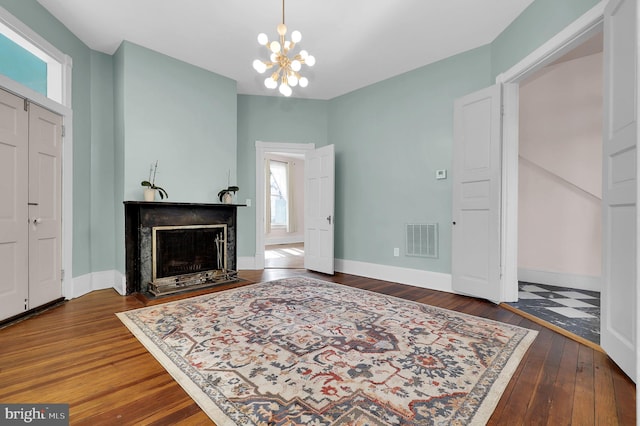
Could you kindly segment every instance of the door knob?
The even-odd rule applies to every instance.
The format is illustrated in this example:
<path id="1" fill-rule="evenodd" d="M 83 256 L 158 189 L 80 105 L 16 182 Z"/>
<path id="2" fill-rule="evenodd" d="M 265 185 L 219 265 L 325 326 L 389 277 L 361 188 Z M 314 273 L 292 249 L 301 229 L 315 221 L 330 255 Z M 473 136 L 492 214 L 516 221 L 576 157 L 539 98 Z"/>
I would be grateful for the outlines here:
<path id="1" fill-rule="evenodd" d="M 328 216 L 326 217 L 328 218 L 326 218 L 329 224 L 331 224 L 332 220 L 332 216 L 330 215 Z"/>
<path id="2" fill-rule="evenodd" d="M 33 218 L 32 221 L 33 224 L 36 225 L 42 222 L 42 219 L 40 218 Z"/>

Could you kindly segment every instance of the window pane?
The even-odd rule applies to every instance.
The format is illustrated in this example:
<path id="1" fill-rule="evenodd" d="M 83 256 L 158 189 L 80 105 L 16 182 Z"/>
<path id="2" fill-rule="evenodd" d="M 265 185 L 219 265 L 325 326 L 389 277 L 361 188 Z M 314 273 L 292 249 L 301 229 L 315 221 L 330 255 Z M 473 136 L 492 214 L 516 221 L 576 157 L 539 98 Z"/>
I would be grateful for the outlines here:
<path id="1" fill-rule="evenodd" d="M 270 189 L 271 211 L 271 226 L 286 226 L 288 222 L 288 210 L 287 206 L 288 202 L 288 196 L 287 191 L 288 187 L 287 174 L 287 163 L 275 161 L 271 160 L 270 163 Z"/>
<path id="2" fill-rule="evenodd" d="M 0 62 L 0 73 L 46 96 L 47 96 L 47 63 L 41 60 L 0 33 L 0 58 L 4 58 Z"/>

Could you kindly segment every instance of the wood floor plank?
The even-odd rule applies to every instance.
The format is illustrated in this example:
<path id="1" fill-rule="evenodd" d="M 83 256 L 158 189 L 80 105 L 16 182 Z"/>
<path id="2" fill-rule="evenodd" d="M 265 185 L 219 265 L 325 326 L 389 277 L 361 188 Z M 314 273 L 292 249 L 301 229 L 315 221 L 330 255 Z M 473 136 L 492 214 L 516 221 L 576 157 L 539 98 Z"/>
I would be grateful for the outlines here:
<path id="1" fill-rule="evenodd" d="M 580 346 L 578 354 L 578 361 L 576 373 L 573 409 L 573 413 L 572 417 L 576 424 L 595 424 L 595 394 L 594 367 L 593 363 L 594 351 L 589 349 L 585 346 Z"/>
<path id="2" fill-rule="evenodd" d="M 594 416 L 596 424 L 618 424 L 618 419 L 615 404 L 615 393 L 613 384 L 613 380 L 611 376 L 611 369 L 605 355 L 598 352 L 594 352 L 594 387 L 599 391 L 595 393 L 595 402 L 594 406 L 595 410 Z"/>
<path id="3" fill-rule="evenodd" d="M 550 395 L 551 403 L 547 417 L 548 424 L 560 425 L 564 424 L 569 426 L 572 416 L 574 399 L 573 396 L 575 388 L 576 371 L 578 362 L 578 352 L 580 344 L 572 340 L 566 340 L 563 345 L 562 356 L 555 385 Z"/>
<path id="4" fill-rule="evenodd" d="M 636 386 L 621 370 L 611 359 L 607 359 L 608 368 L 610 368 L 614 384 L 615 394 L 615 404 L 620 425 L 636 425 Z"/>
<path id="5" fill-rule="evenodd" d="M 118 319 L 114 313 L 186 297 L 181 295 L 152 300 L 131 296 L 121 296 L 113 290 L 100 290 L 67 302 L 31 318 L 0 329 L 0 402 L 70 403 L 71 425 L 203 425 L 213 423 Z M 524 357 L 507 386 L 489 422 L 493 425 L 538 424 L 569 425 L 608 424 L 635 425 L 635 384 L 605 355 L 540 326 L 493 303 L 453 294 L 339 273 L 331 276 L 300 270 L 269 269 L 262 271 L 241 271 L 240 275 L 245 281 L 189 294 L 202 294 L 290 276 L 308 276 L 492 319 L 536 330 L 540 332 Z"/>
<path id="6" fill-rule="evenodd" d="M 556 385 L 564 347 L 566 339 L 560 335 L 554 333 L 552 337 L 551 345 L 543 362 L 541 371 L 538 377 L 537 387 L 531 398 L 527 414 L 524 418 L 524 424 L 541 425 L 548 424 L 548 415 L 553 402 L 553 390 Z"/>

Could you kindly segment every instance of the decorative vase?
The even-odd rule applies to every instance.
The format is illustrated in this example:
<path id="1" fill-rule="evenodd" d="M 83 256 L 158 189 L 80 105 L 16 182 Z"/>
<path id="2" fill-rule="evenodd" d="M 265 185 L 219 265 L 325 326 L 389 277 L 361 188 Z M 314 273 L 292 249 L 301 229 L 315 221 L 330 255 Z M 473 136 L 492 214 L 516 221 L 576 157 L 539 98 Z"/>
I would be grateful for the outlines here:
<path id="1" fill-rule="evenodd" d="M 147 201 L 155 201 L 156 193 L 156 189 L 152 188 L 145 188 L 144 191 L 144 200 Z"/>
<path id="2" fill-rule="evenodd" d="M 223 195 L 223 203 L 226 204 L 232 204 L 233 202 L 233 195 L 230 193 L 228 192 Z"/>

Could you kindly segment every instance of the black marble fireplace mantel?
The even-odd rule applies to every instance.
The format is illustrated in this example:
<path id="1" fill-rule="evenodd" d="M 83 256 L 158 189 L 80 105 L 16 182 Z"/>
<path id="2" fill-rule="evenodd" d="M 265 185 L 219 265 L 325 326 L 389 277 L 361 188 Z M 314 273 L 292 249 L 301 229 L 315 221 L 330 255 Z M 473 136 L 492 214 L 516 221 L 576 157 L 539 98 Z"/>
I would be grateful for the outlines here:
<path id="1" fill-rule="evenodd" d="M 149 243 L 148 239 L 153 227 L 164 226 L 206 225 L 227 224 L 227 241 L 226 245 L 228 269 L 235 270 L 237 261 L 236 248 L 237 208 L 245 205 L 237 204 L 217 204 L 195 203 L 160 202 L 125 201 L 125 242 L 126 294 L 138 293 L 144 291 L 149 275 L 149 263 L 150 253 L 148 249 Z"/>

